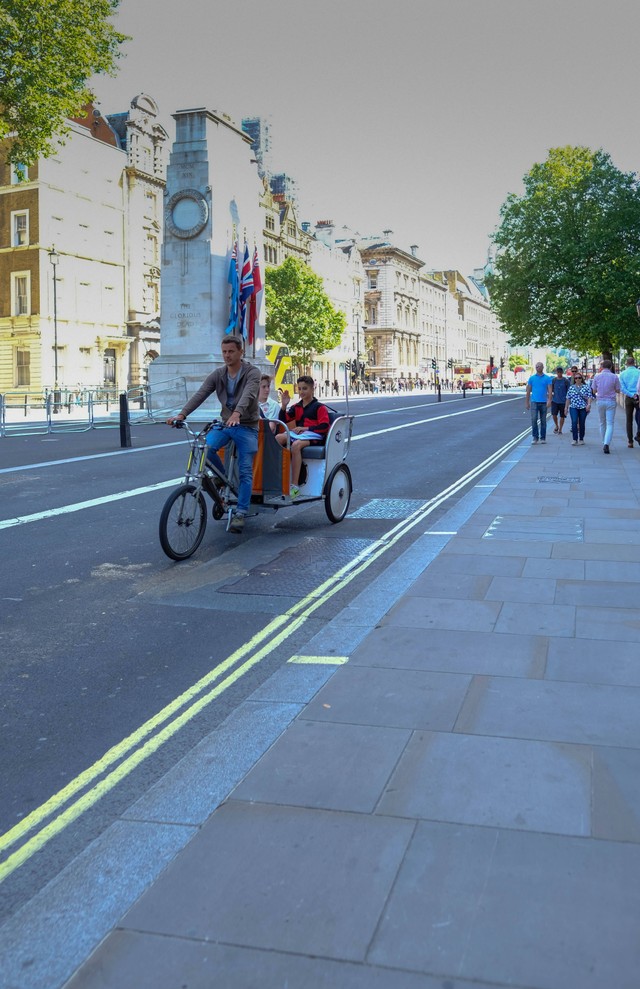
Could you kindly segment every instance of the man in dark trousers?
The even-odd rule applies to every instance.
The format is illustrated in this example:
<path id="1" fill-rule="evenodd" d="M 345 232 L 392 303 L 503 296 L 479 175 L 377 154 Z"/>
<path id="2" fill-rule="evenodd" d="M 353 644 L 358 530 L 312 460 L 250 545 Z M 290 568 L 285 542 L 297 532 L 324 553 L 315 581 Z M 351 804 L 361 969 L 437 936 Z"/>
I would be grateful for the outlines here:
<path id="1" fill-rule="evenodd" d="M 554 433 L 561 435 L 562 433 L 565 421 L 565 407 L 567 392 L 570 384 L 570 380 L 564 376 L 563 367 L 556 367 L 556 375 L 552 383 L 552 391 L 551 412 L 554 423 Z"/>
<path id="2" fill-rule="evenodd" d="M 208 459 L 223 472 L 224 467 L 216 452 L 224 447 L 231 441 L 235 444 L 238 456 L 239 481 L 237 505 L 228 531 L 239 533 L 243 531 L 245 517 L 249 509 L 253 480 L 253 461 L 258 448 L 259 410 L 258 399 L 261 377 L 260 369 L 243 359 L 244 342 L 242 337 L 229 334 L 223 338 L 221 348 L 224 365 L 207 376 L 200 388 L 187 402 L 180 413 L 167 421 L 171 426 L 177 421 L 182 421 L 211 395 L 215 393 L 220 403 L 223 423 L 212 428 L 206 438 Z"/>

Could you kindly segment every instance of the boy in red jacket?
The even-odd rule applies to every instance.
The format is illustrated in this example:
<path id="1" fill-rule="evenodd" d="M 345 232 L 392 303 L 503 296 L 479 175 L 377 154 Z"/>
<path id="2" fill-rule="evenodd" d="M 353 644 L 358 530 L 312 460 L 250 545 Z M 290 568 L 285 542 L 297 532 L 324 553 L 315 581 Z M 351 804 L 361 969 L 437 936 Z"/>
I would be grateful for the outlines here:
<path id="1" fill-rule="evenodd" d="M 287 424 L 294 423 L 288 427 L 291 435 L 291 469 L 292 483 L 290 491 L 293 500 L 299 493 L 298 484 L 302 461 L 302 452 L 305 447 L 311 445 L 321 445 L 325 442 L 330 426 L 329 412 L 326 406 L 320 403 L 315 397 L 313 379 L 307 375 L 302 375 L 297 379 L 298 393 L 301 400 L 289 409 L 290 393 L 285 389 L 281 395 L 281 409 L 279 419 Z M 286 433 L 281 433 L 276 438 L 283 446 L 287 443 Z"/>

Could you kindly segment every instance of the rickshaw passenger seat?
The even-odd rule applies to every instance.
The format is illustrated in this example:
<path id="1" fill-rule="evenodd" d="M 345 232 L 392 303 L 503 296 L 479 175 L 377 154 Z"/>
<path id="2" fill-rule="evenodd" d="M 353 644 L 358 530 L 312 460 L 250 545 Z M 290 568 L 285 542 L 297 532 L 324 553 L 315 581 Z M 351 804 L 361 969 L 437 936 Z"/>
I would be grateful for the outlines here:
<path id="1" fill-rule="evenodd" d="M 321 460 L 325 459 L 326 447 L 324 444 L 321 446 L 309 446 L 304 448 L 302 452 L 302 460 Z M 330 424 L 332 425 L 342 414 L 334 409 L 328 407 Z"/>

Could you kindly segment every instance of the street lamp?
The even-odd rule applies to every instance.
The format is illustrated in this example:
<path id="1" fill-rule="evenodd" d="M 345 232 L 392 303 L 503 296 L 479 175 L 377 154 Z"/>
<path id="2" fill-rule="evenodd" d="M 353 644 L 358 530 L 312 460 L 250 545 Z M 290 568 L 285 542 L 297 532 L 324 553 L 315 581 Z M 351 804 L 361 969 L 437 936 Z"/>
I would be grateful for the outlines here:
<path id="1" fill-rule="evenodd" d="M 59 261 L 59 255 L 54 246 L 48 253 L 49 258 L 53 271 L 53 304 L 54 326 L 54 380 L 53 413 L 59 413 L 60 395 L 58 383 L 58 352 L 57 329 L 57 289 L 56 268 Z"/>

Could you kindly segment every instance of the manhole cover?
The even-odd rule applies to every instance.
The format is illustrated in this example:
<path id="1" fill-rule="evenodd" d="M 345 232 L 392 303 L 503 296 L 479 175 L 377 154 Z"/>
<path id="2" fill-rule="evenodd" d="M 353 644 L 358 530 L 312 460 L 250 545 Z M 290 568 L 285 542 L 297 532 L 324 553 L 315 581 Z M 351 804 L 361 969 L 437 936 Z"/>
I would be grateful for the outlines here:
<path id="1" fill-rule="evenodd" d="M 218 589 L 220 593 L 297 597 L 303 597 L 332 575 L 374 541 L 369 539 L 325 537 L 308 537 L 289 549 L 285 550 L 272 560 L 254 568 L 245 576 Z"/>

